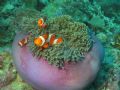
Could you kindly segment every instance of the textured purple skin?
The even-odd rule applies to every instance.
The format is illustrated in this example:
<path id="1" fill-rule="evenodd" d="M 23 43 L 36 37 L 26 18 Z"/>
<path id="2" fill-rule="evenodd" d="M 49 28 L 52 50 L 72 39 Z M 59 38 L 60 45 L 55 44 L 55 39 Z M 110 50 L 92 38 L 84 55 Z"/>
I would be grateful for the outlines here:
<path id="1" fill-rule="evenodd" d="M 69 64 L 65 64 L 65 69 L 60 70 L 54 66 L 47 64 L 49 63 L 42 58 L 39 58 L 33 57 L 31 51 L 26 46 L 21 48 L 18 44 L 18 41 L 24 37 L 25 35 L 21 34 L 23 33 L 18 33 L 15 38 L 13 44 L 13 53 L 14 63 L 17 70 L 22 78 L 27 82 L 32 85 L 32 87 L 36 88 L 38 90 L 81 90 L 89 84 L 94 80 L 99 69 L 102 58 L 103 60 L 104 54 L 104 50 L 102 46 L 98 40 L 97 40 L 95 36 L 93 36 L 93 38 L 95 41 L 95 42 L 92 49 L 91 50 L 86 56 L 84 60 L 76 64 L 74 63 Z"/>

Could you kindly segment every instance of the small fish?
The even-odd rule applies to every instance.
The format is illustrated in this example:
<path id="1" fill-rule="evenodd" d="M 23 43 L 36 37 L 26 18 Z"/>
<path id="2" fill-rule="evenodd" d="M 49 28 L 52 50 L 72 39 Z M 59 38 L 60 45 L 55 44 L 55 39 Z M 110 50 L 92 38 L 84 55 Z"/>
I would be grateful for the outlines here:
<path id="1" fill-rule="evenodd" d="M 56 35 L 54 34 L 49 34 L 48 41 L 50 46 L 52 46 L 56 37 Z"/>
<path id="2" fill-rule="evenodd" d="M 34 39 L 34 44 L 39 47 L 39 46 L 43 46 L 48 38 L 48 33 L 45 34 Z"/>
<path id="3" fill-rule="evenodd" d="M 22 47 L 28 43 L 28 37 L 24 38 L 18 42 L 18 46 L 19 45 Z"/>
<path id="4" fill-rule="evenodd" d="M 53 45 L 57 45 L 62 43 L 63 42 L 63 38 L 62 37 L 58 37 L 60 38 L 55 39 L 53 43 Z"/>
<path id="5" fill-rule="evenodd" d="M 45 23 L 43 18 L 40 18 L 38 21 L 38 26 L 41 28 L 46 28 L 47 25 Z"/>
<path id="6" fill-rule="evenodd" d="M 59 44 L 63 42 L 63 38 L 61 37 L 60 37 L 56 39 L 56 35 L 54 34 L 50 34 L 47 41 L 48 41 L 50 46 Z"/>

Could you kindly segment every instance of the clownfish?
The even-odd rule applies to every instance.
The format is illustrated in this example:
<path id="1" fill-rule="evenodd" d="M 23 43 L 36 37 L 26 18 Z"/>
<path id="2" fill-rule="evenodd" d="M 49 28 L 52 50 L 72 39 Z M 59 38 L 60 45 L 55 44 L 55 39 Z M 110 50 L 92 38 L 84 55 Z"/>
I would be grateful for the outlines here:
<path id="1" fill-rule="evenodd" d="M 62 37 L 61 37 L 57 39 L 56 38 L 55 34 L 49 34 L 47 33 L 34 39 L 34 44 L 37 46 L 43 48 L 41 49 L 45 49 L 49 47 L 50 46 L 62 43 L 63 40 Z"/>
<path id="2" fill-rule="evenodd" d="M 41 17 L 38 21 L 38 26 L 41 28 L 46 28 L 47 25 L 44 23 L 44 19 L 42 18 Z"/>
<path id="3" fill-rule="evenodd" d="M 60 38 L 55 39 L 53 43 L 53 45 L 57 45 L 62 43 L 63 42 L 63 38 L 62 37 L 58 37 Z"/>
<path id="4" fill-rule="evenodd" d="M 45 34 L 34 39 L 34 44 L 39 47 L 39 46 L 43 46 L 48 38 L 48 33 Z"/>
<path id="5" fill-rule="evenodd" d="M 24 38 L 18 42 L 18 46 L 19 45 L 22 47 L 28 43 L 28 38 L 26 38 L 28 37 Z"/>
<path id="6" fill-rule="evenodd" d="M 63 42 L 63 41 L 62 37 L 60 37 L 56 39 L 56 38 L 55 34 L 50 34 L 48 40 L 50 46 L 59 44 Z"/>
<path id="7" fill-rule="evenodd" d="M 48 41 L 50 46 L 52 46 L 56 37 L 56 35 L 54 34 L 49 34 Z"/>
<path id="8" fill-rule="evenodd" d="M 44 42 L 49 42 L 49 43 L 51 46 L 54 42 L 55 38 L 55 34 L 49 34 L 47 33 L 34 39 L 34 44 L 39 47 L 40 46 L 42 46 L 46 43 Z"/>

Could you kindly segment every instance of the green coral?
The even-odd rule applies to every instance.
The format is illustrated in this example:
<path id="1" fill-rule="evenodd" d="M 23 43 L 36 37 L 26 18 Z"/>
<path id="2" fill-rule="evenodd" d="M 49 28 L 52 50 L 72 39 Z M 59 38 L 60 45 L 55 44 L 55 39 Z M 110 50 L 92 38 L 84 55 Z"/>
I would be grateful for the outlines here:
<path id="1" fill-rule="evenodd" d="M 37 24 L 36 25 L 37 21 L 37 19 L 42 16 L 41 15 L 38 11 L 32 9 L 28 9 L 22 10 L 24 9 L 18 9 L 18 11 L 16 13 L 15 18 L 11 24 L 11 25 L 10 29 L 16 32 L 21 32 L 19 31 L 28 32 L 32 32 L 30 31 L 38 29 Z"/>
<path id="2" fill-rule="evenodd" d="M 29 45 L 33 52 L 33 53 L 39 57 L 41 57 L 41 56 L 46 58 L 46 61 L 47 59 L 49 63 L 58 67 L 63 67 L 65 61 L 70 62 L 72 61 L 77 62 L 81 60 L 82 60 L 82 57 L 83 59 L 85 55 L 89 50 L 92 45 L 92 41 L 90 35 L 88 33 L 88 28 L 85 24 L 77 22 L 74 21 L 70 16 L 66 15 L 63 15 L 52 19 L 50 19 L 46 22 L 48 26 L 44 32 L 55 33 L 56 37 L 60 37 L 60 35 L 63 39 L 63 43 L 59 45 L 55 45 L 51 47 L 49 47 L 49 48 L 42 51 L 40 51 L 39 47 L 36 47 L 33 42 L 34 38 L 33 37 L 29 40 L 32 41 Z M 36 31 L 35 33 L 35 31 L 33 32 L 35 36 L 39 35 L 39 32 Z"/>
<path id="3" fill-rule="evenodd" d="M 120 32 L 119 32 L 115 34 L 114 37 L 114 41 L 112 43 L 113 46 L 119 49 L 120 49 Z"/>
<path id="4" fill-rule="evenodd" d="M 16 71 L 13 67 L 12 63 L 11 59 L 12 61 L 12 57 L 10 53 L 6 51 L 2 51 L 2 53 L 0 50 L 0 58 L 1 56 L 3 60 L 2 61 L 1 65 L 2 67 L 0 69 L 0 88 L 1 88 L 9 84 L 13 81 L 14 81 L 14 80 L 16 76 Z"/>
<path id="5" fill-rule="evenodd" d="M 21 0 L 26 4 L 24 5 L 28 8 L 35 8 L 37 6 L 37 2 L 39 1 L 36 0 Z"/>

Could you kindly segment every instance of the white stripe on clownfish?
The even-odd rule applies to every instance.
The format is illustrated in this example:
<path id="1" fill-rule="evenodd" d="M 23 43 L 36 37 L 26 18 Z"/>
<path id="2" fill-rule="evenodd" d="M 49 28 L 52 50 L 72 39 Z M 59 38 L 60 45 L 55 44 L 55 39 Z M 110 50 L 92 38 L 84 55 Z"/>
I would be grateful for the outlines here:
<path id="1" fill-rule="evenodd" d="M 39 46 L 42 46 L 45 42 L 45 38 L 42 36 L 37 37 L 40 38 L 42 40 L 42 44 Z"/>

